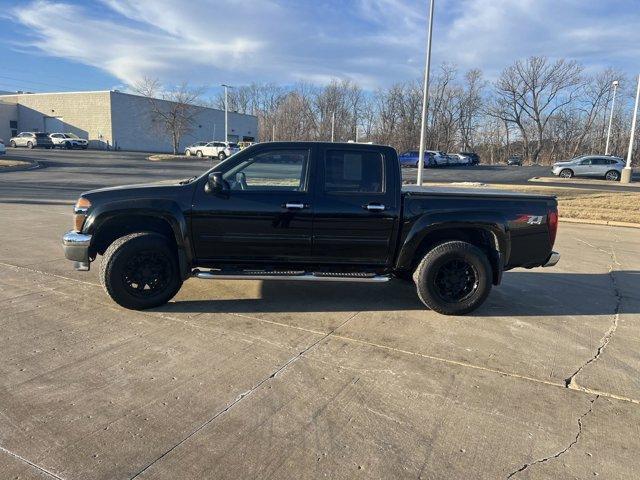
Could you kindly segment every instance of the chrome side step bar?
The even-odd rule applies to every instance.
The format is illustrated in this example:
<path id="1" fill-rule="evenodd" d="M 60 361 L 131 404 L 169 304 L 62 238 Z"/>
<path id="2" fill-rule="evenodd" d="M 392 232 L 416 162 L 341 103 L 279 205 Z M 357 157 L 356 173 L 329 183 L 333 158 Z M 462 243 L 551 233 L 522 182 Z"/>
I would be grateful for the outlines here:
<path id="1" fill-rule="evenodd" d="M 224 273 L 221 271 L 203 271 L 196 269 L 191 273 L 196 278 L 216 280 L 275 280 L 298 281 L 320 281 L 381 283 L 389 281 L 391 277 L 388 275 L 380 275 L 365 273 L 335 273 L 315 272 L 293 271 L 281 272 L 259 271 L 246 271 L 230 273 Z"/>

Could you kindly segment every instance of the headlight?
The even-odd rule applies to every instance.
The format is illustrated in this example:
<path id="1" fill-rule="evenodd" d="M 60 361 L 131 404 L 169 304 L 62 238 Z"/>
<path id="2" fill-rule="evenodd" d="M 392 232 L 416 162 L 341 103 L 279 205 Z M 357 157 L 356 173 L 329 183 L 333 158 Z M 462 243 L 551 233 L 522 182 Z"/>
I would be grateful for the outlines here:
<path id="1" fill-rule="evenodd" d="M 76 203 L 74 209 L 74 231 L 81 232 L 85 220 L 87 215 L 88 210 L 91 206 L 91 202 L 87 199 L 81 196 Z"/>

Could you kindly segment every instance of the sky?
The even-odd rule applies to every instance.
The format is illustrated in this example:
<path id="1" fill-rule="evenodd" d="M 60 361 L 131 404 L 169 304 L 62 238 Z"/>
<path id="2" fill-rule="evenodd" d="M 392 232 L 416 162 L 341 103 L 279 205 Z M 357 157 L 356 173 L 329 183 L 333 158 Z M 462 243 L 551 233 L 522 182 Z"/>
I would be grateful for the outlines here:
<path id="1" fill-rule="evenodd" d="M 0 90 L 58 91 L 124 89 L 145 77 L 156 78 L 168 86 L 187 81 L 215 93 L 221 83 L 236 85 L 267 82 L 288 85 L 301 81 L 322 85 L 334 79 L 352 79 L 368 90 L 421 78 L 424 67 L 428 0 L 0 0 Z M 593 72 L 612 66 L 632 77 L 640 72 L 640 0 L 436 0 L 433 40 L 433 66 L 448 61 L 462 70 L 480 68 L 488 80 L 495 79 L 501 70 L 516 59 L 536 55 L 577 59 Z"/>

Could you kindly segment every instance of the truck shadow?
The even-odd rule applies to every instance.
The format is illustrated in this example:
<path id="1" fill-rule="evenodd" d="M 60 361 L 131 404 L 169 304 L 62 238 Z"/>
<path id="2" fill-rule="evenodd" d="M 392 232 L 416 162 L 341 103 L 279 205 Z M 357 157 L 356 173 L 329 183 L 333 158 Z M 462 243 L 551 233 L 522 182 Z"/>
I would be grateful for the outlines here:
<path id="1" fill-rule="evenodd" d="M 198 292 L 189 292 L 188 296 L 201 298 L 197 300 L 180 299 L 154 310 L 166 312 L 203 313 L 261 313 L 387 311 L 424 311 L 425 307 L 418 300 L 413 283 L 397 280 L 384 284 L 330 283 L 316 283 L 277 281 L 263 281 L 253 298 L 244 298 L 248 282 L 238 282 L 235 287 L 225 286 L 225 298 L 216 298 L 216 284 L 221 285 L 222 281 L 211 281 L 209 288 L 198 288 Z M 626 302 L 621 310 L 625 313 L 640 313 L 640 295 L 636 292 L 640 282 L 640 271 L 618 271 L 611 273 L 562 273 L 543 271 L 517 270 L 505 273 L 502 284 L 494 288 L 484 305 L 469 315 L 476 317 L 509 316 L 548 316 L 611 315 L 616 309 L 621 297 L 636 295 L 637 302 Z"/>

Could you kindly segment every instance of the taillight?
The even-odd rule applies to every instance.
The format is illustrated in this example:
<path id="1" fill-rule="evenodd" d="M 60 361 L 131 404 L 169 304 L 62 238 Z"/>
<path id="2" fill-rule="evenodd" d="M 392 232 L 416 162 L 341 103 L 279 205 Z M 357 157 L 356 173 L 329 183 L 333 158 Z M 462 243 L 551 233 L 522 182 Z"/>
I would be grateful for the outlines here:
<path id="1" fill-rule="evenodd" d="M 556 208 L 548 209 L 547 217 L 547 221 L 549 233 L 551 248 L 554 245 L 556 237 L 558 226 L 558 213 Z"/>

